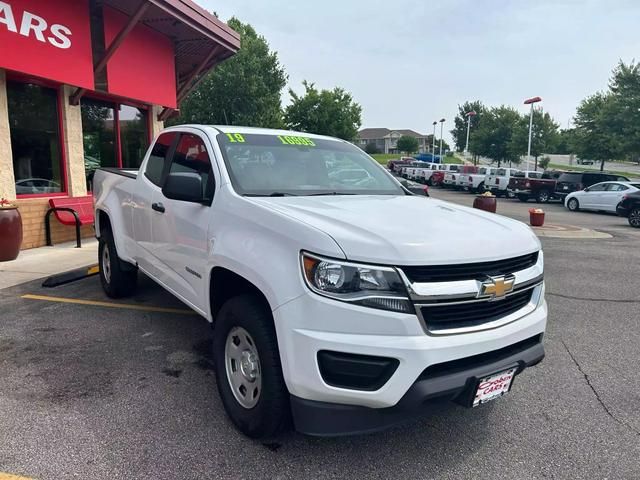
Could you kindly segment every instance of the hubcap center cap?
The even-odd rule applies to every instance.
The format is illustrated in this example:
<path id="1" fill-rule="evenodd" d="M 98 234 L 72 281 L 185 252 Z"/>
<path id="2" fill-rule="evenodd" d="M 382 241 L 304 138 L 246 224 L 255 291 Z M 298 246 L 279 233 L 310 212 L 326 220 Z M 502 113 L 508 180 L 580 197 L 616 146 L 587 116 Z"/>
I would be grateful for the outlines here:
<path id="1" fill-rule="evenodd" d="M 247 350 L 246 350 L 241 353 L 240 364 L 240 369 L 242 374 L 246 379 L 250 381 L 254 381 L 257 375 L 258 367 L 257 359 L 255 354 Z"/>

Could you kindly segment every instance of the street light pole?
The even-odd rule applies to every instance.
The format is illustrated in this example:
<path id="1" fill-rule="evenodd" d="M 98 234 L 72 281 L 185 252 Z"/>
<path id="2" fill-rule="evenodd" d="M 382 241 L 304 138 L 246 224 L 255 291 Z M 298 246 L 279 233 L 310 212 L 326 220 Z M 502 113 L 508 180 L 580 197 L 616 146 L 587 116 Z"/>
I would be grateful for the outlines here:
<path id="1" fill-rule="evenodd" d="M 445 121 L 445 119 L 443 118 L 439 121 L 441 125 L 440 148 L 439 149 L 440 162 L 443 163 L 442 151 L 443 139 L 443 125 Z"/>
<path id="2" fill-rule="evenodd" d="M 476 111 L 471 111 L 467 113 L 466 112 L 467 119 L 468 117 L 467 131 L 466 138 L 465 155 L 465 159 L 467 158 L 469 149 L 469 145 L 470 127 L 471 118 L 476 115 Z"/>
<path id="3" fill-rule="evenodd" d="M 533 97 L 524 101 L 524 105 L 531 104 L 530 115 L 529 133 L 528 142 L 527 165 L 527 170 L 529 170 L 531 157 L 532 132 L 534 106 L 534 104 L 542 101 L 541 97 Z"/>
<path id="4" fill-rule="evenodd" d="M 432 160 L 435 164 L 435 138 L 437 121 L 434 121 L 433 124 L 433 128 L 432 147 Z"/>

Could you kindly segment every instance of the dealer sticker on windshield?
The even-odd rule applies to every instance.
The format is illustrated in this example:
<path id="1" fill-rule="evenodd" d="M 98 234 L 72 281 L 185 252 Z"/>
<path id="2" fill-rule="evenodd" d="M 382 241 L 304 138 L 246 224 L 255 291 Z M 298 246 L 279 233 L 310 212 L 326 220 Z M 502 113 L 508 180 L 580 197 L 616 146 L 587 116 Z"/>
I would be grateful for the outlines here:
<path id="1" fill-rule="evenodd" d="M 510 389 L 514 377 L 517 369 L 513 368 L 508 370 L 479 379 L 478 385 L 473 402 L 473 407 L 483 404 L 500 397 L 507 393 Z"/>

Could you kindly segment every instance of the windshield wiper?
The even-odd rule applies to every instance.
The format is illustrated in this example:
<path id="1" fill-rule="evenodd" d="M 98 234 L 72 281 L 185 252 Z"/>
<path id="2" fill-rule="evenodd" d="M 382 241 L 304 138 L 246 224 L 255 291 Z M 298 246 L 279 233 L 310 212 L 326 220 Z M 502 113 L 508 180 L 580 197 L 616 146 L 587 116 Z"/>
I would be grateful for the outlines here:
<path id="1" fill-rule="evenodd" d="M 309 194 L 306 196 L 326 196 L 345 195 L 359 195 L 355 193 L 351 193 L 339 192 L 334 191 L 332 192 L 324 192 Z"/>
<path id="2" fill-rule="evenodd" d="M 298 196 L 298 195 L 290 193 L 282 192 L 273 192 L 269 194 L 245 194 L 242 196 L 251 197 L 277 197 L 294 196 Z"/>

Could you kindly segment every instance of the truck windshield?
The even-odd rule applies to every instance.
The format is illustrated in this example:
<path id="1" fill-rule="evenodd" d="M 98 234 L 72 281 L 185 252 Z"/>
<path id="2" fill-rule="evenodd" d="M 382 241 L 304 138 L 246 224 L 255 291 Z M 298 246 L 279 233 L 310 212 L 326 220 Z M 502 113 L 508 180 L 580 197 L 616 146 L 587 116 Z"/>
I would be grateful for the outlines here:
<path id="1" fill-rule="evenodd" d="M 378 165 L 360 149 L 350 144 L 340 141 L 289 135 L 221 133 L 217 137 L 234 188 L 240 195 L 255 196 L 354 195 L 405 195 L 404 190 Z"/>

